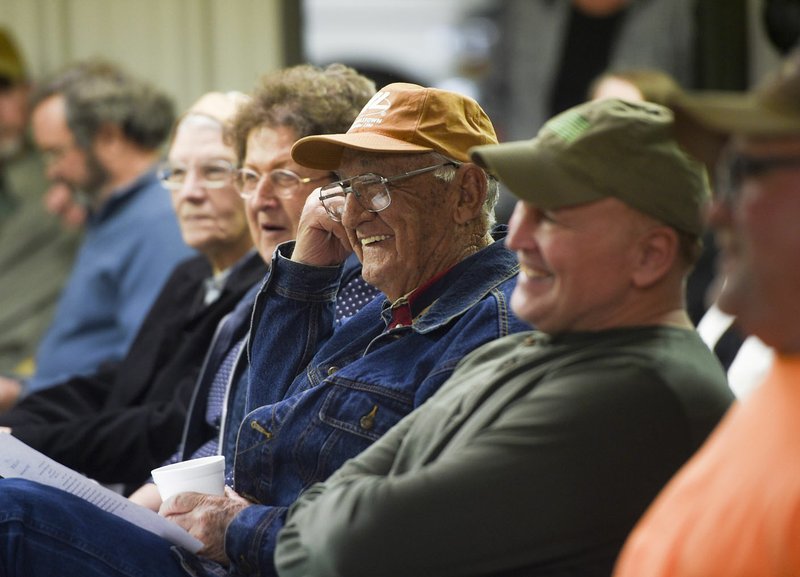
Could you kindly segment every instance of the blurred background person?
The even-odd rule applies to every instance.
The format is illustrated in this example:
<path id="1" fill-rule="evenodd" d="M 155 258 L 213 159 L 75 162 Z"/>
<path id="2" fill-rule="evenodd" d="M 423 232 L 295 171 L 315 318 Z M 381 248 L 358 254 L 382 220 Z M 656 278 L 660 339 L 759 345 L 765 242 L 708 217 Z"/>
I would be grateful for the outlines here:
<path id="1" fill-rule="evenodd" d="M 36 346 L 51 320 L 61 290 L 69 274 L 80 235 L 63 229 L 58 217 L 47 212 L 43 204 L 43 196 L 47 187 L 42 160 L 30 139 L 28 100 L 32 86 L 24 60 L 9 31 L 0 28 L 0 272 L 0 375 L 23 377 L 29 375 Z M 9 388 L 0 383 L 0 411 L 15 399 L 18 388 L 13 382 Z"/>
<path id="2" fill-rule="evenodd" d="M 490 52 L 490 65 L 479 81 L 481 101 L 497 126 L 500 141 L 523 139 L 535 134 L 547 119 L 572 106 L 585 101 L 591 82 L 606 70 L 643 69 L 661 70 L 685 88 L 712 82 L 714 87 L 732 88 L 731 84 L 743 82 L 747 58 L 741 57 L 746 45 L 744 0 L 695 0 L 505 0 L 496 3 L 488 14 L 499 30 Z M 498 216 L 501 221 L 509 217 L 513 198 L 504 187 Z"/>
<path id="3" fill-rule="evenodd" d="M 699 322 L 698 331 L 703 339 L 713 348 L 727 370 L 729 384 L 738 398 L 742 399 L 750 395 L 765 378 L 774 359 L 774 351 L 756 335 L 745 333 L 734 316 L 723 311 L 714 301 Z M 786 55 L 797 45 L 800 38 L 800 0 L 765 0 L 761 6 L 761 22 L 768 41 L 779 54 Z M 715 292 L 724 291 L 723 281 L 719 280 L 714 287 Z M 716 294 L 710 298 L 715 301 Z"/>
<path id="4" fill-rule="evenodd" d="M 691 84 L 693 69 L 693 41 L 695 33 L 694 0 L 510 0 L 502 5 L 497 18 L 504 32 L 496 48 L 495 66 L 487 77 L 483 92 L 488 111 L 497 121 L 502 138 L 509 140 L 525 138 L 536 133 L 546 119 L 584 100 L 591 81 L 606 69 L 629 68 L 653 68 L 663 70 L 685 87 Z"/>
<path id="5" fill-rule="evenodd" d="M 535 132 L 549 117 L 583 101 L 592 80 L 606 70 L 649 68 L 663 71 L 683 87 L 740 89 L 746 87 L 748 58 L 746 0 L 506 0 L 496 4 L 492 16 L 501 31 L 493 48 L 489 71 L 481 81 L 481 97 L 489 113 L 495 120 L 502 140 L 524 138 Z"/>
<path id="6" fill-rule="evenodd" d="M 35 372 L 26 382 L 28 392 L 39 390 L 74 375 L 89 374 L 103 363 L 118 361 L 126 352 L 153 301 L 176 264 L 194 253 L 183 241 L 168 193 L 155 175 L 161 147 L 171 128 L 175 116 L 171 100 L 158 89 L 108 62 L 86 61 L 71 65 L 37 86 L 31 105 L 31 121 L 34 140 L 45 159 L 47 180 L 65 185 L 83 198 L 89 212 L 84 239 L 53 319 L 36 352 Z"/>
<path id="7" fill-rule="evenodd" d="M 0 414 L 0 423 L 30 446 L 71 467 L 106 483 L 140 483 L 177 445 L 193 387 L 219 322 L 266 273 L 265 261 L 254 250 L 243 203 L 233 182 L 238 159 L 234 148 L 224 141 L 237 107 L 248 100 L 243 94 L 214 92 L 204 95 L 183 115 L 175 128 L 167 158 L 158 174 L 169 192 L 185 243 L 201 253 L 178 264 L 147 315 L 128 353 L 120 363 L 108 363 L 91 375 L 73 377 L 62 383 L 28 395 L 6 414 Z"/>
<path id="8" fill-rule="evenodd" d="M 745 333 L 756 335 L 776 353 L 766 377 L 745 402 L 735 403 L 701 449 L 671 480 L 633 530 L 618 561 L 615 576 L 681 577 L 686 576 L 723 577 L 800 576 L 800 462 L 797 458 L 800 422 L 800 270 L 797 266 L 800 237 L 797 225 L 800 206 L 800 52 L 792 52 L 777 71 L 751 92 L 690 94 L 681 103 L 678 113 L 692 116 L 704 129 L 731 136 L 728 147 L 720 160 L 717 197 L 708 217 L 720 246 L 720 273 L 725 280 L 718 298 L 720 310 L 735 317 Z"/>

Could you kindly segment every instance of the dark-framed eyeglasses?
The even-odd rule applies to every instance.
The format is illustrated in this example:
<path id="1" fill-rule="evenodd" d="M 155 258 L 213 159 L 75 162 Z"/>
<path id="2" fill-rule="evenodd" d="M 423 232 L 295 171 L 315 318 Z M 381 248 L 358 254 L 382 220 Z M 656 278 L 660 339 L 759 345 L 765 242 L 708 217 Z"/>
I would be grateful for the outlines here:
<path id="1" fill-rule="evenodd" d="M 774 170 L 789 169 L 800 169 L 800 157 L 792 156 L 752 156 L 728 151 L 721 159 L 717 169 L 717 190 L 719 199 L 729 204 L 735 203 L 738 199 L 744 179 L 755 178 Z"/>
<path id="2" fill-rule="evenodd" d="M 168 162 L 161 165 L 158 171 L 158 177 L 164 186 L 171 191 L 179 190 L 184 184 L 190 171 L 194 169 L 197 176 L 197 183 L 200 187 L 208 189 L 217 189 L 231 185 L 236 166 L 227 160 L 217 159 L 190 167 Z"/>
<path id="3" fill-rule="evenodd" d="M 347 194 L 352 194 L 363 209 L 374 213 L 381 212 L 391 205 L 391 197 L 388 185 L 400 180 L 434 171 L 445 166 L 458 166 L 457 161 L 447 161 L 439 164 L 410 171 L 390 177 L 386 177 L 373 173 L 368 173 L 328 184 L 319 189 L 319 197 L 328 215 L 333 221 L 341 222 Z"/>
<path id="4" fill-rule="evenodd" d="M 275 169 L 263 174 L 248 168 L 241 168 L 236 171 L 235 183 L 240 195 L 246 199 L 253 197 L 261 186 L 264 178 L 268 179 L 277 197 L 289 198 L 295 194 L 301 185 L 309 183 L 333 178 L 332 174 L 322 176 L 314 178 L 308 177 L 303 177 L 288 169 Z"/>

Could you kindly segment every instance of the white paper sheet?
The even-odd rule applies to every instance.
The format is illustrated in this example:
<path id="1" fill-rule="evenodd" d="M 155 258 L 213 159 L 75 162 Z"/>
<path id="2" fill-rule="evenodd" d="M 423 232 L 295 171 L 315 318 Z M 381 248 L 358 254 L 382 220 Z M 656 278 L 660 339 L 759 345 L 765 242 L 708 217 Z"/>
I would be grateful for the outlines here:
<path id="1" fill-rule="evenodd" d="M 196 554 L 203 544 L 193 537 L 180 526 L 104 487 L 28 446 L 8 433 L 0 433 L 0 476 L 7 478 L 22 478 L 60 489 L 77 496 L 108 512 L 128 521 Z"/>

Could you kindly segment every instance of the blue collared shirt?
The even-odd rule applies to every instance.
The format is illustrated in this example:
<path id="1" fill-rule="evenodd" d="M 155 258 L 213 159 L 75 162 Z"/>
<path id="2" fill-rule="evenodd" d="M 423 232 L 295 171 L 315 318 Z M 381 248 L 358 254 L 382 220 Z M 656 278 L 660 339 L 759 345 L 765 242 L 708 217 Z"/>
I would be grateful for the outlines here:
<path id="1" fill-rule="evenodd" d="M 183 241 L 168 193 L 151 170 L 128 186 L 115 192 L 103 206 L 88 218 L 85 235 L 68 282 L 62 292 L 54 318 L 38 349 L 36 356 L 36 372 L 27 383 L 27 392 L 38 390 L 61 382 L 73 375 L 93 373 L 102 363 L 121 359 L 125 354 L 141 323 L 172 270 L 178 262 L 195 254 Z"/>

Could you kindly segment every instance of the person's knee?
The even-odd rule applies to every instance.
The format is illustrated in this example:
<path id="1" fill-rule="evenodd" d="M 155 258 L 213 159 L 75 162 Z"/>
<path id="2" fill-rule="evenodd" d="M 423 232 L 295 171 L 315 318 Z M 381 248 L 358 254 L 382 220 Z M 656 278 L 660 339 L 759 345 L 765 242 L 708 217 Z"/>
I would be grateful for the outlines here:
<path id="1" fill-rule="evenodd" d="M 20 520 L 34 513 L 36 509 L 52 497 L 52 489 L 43 485 L 23 479 L 0 479 L 0 522 L 6 522 L 12 520 Z"/>
<path id="2" fill-rule="evenodd" d="M 0 479 L 0 498 L 5 498 L 12 493 L 17 496 L 32 495 L 50 491 L 53 489 L 47 486 L 25 479 L 15 478 L 9 479 Z"/>

